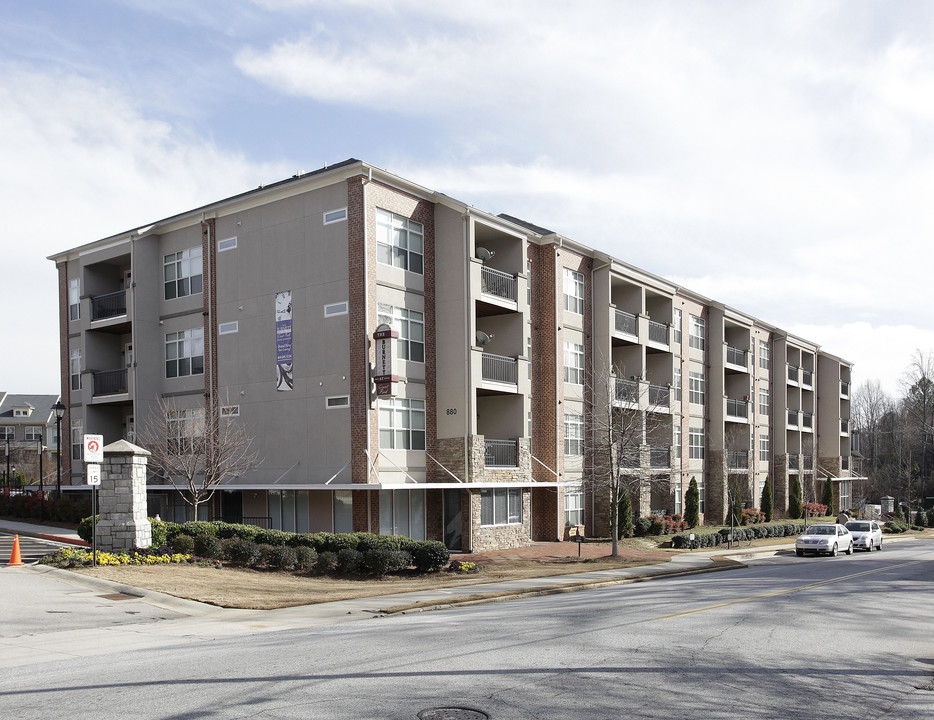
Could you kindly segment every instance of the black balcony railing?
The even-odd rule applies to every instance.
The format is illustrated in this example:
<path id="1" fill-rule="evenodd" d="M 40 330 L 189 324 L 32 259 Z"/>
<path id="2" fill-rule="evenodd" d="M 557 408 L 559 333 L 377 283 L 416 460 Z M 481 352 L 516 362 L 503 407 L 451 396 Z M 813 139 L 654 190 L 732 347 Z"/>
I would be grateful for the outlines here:
<path id="1" fill-rule="evenodd" d="M 518 440 L 511 440 L 485 439 L 485 463 L 486 467 L 518 467 Z"/>
<path id="2" fill-rule="evenodd" d="M 787 414 L 787 421 L 789 426 L 796 427 L 798 426 L 798 411 L 794 410 L 789 410 Z"/>
<path id="3" fill-rule="evenodd" d="M 648 335 L 650 341 L 668 346 L 669 342 L 669 329 L 668 325 L 649 320 Z"/>
<path id="4" fill-rule="evenodd" d="M 615 397 L 617 401 L 634 403 L 638 402 L 638 382 L 633 380 L 617 379 L 615 385 Z"/>
<path id="5" fill-rule="evenodd" d="M 126 290 L 115 292 L 97 296 L 91 298 L 91 320 L 98 320 L 122 316 L 126 315 Z"/>
<path id="6" fill-rule="evenodd" d="M 801 374 L 801 383 L 803 386 L 812 387 L 812 371 L 802 369 Z"/>
<path id="7" fill-rule="evenodd" d="M 512 275 L 496 269 L 484 266 L 481 269 L 482 292 L 502 298 L 515 301 L 517 296 L 516 283 L 516 278 Z"/>
<path id="8" fill-rule="evenodd" d="M 802 427 L 808 429 L 813 429 L 813 415 L 810 413 L 802 413 Z"/>
<path id="9" fill-rule="evenodd" d="M 849 430 L 849 421 L 845 419 L 841 419 L 841 434 L 848 434 Z"/>
<path id="10" fill-rule="evenodd" d="M 841 380 L 841 397 L 848 397 L 849 393 L 849 383 Z"/>
<path id="11" fill-rule="evenodd" d="M 518 362 L 516 358 L 507 357 L 484 352 L 482 359 L 482 380 L 514 385 L 518 383 Z"/>
<path id="12" fill-rule="evenodd" d="M 744 400 L 738 400 L 730 398 L 727 398 L 726 403 L 726 415 L 729 417 L 748 418 L 748 402 Z"/>
<path id="13" fill-rule="evenodd" d="M 635 336 L 637 335 L 637 320 L 635 315 L 618 310 L 615 310 L 615 328 L 617 332 L 619 332 Z"/>
<path id="14" fill-rule="evenodd" d="M 798 374 L 799 368 L 796 366 L 789 365 L 787 369 L 787 377 L 789 381 L 797 383 L 798 381 Z"/>
<path id="15" fill-rule="evenodd" d="M 729 346 L 726 347 L 726 362 L 729 364 L 746 368 L 748 367 L 747 356 L 747 351 Z"/>
<path id="16" fill-rule="evenodd" d="M 727 465 L 728 469 L 748 469 L 748 453 L 744 451 L 731 451 L 727 453 Z"/>
<path id="17" fill-rule="evenodd" d="M 93 372 L 93 396 L 101 396 L 128 393 L 127 372 L 127 368 L 123 368 L 115 370 Z"/>

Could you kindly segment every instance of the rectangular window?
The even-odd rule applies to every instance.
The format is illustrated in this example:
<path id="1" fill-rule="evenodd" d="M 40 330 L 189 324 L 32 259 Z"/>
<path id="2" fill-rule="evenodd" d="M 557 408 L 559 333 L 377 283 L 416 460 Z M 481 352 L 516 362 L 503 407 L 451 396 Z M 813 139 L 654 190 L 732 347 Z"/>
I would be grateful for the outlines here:
<path id="1" fill-rule="evenodd" d="M 379 448 L 388 449 L 425 450 L 426 446 L 425 417 L 425 401 L 402 398 L 393 398 L 379 400 Z"/>
<path id="2" fill-rule="evenodd" d="M 217 244 L 217 248 L 218 252 L 222 252 L 230 250 L 237 248 L 238 242 L 237 236 L 219 240 Z"/>
<path id="3" fill-rule="evenodd" d="M 564 292 L 564 309 L 569 312 L 577 314 L 583 314 L 584 302 L 584 277 L 582 273 L 565 268 L 563 272 Z"/>
<path id="4" fill-rule="evenodd" d="M 770 347 L 767 341 L 759 340 L 759 364 L 760 368 L 767 370 L 770 368 Z"/>
<path id="5" fill-rule="evenodd" d="M 703 371 L 698 372 L 694 371 L 690 371 L 689 376 L 689 397 L 690 403 L 702 405 L 705 403 L 705 377 Z"/>
<path id="6" fill-rule="evenodd" d="M 25 440 L 28 442 L 33 442 L 42 441 L 43 437 L 43 426 L 27 426 L 25 432 Z"/>
<path id="7" fill-rule="evenodd" d="M 323 224 L 326 225 L 343 221 L 347 219 L 347 208 L 341 208 L 323 213 Z"/>
<path id="8" fill-rule="evenodd" d="M 349 533 L 353 531 L 352 498 L 352 491 L 348 490 L 335 490 L 333 496 L 333 531 L 336 533 Z"/>
<path id="9" fill-rule="evenodd" d="M 521 524 L 523 515 L 522 508 L 522 490 L 518 488 L 484 488 L 480 490 L 481 500 L 481 525 L 496 525 Z"/>
<path id="10" fill-rule="evenodd" d="M 425 536 L 425 523 L 424 492 L 420 490 L 380 490 L 379 495 L 379 531 L 381 535 L 397 535 L 406 536 L 416 540 L 423 540 Z"/>
<path id="11" fill-rule="evenodd" d="M 673 497 L 674 513 L 679 515 L 683 512 L 682 481 L 679 479 L 672 481 L 672 489 Z"/>
<path id="12" fill-rule="evenodd" d="M 423 274 L 423 257 L 424 229 L 422 224 L 386 211 L 377 209 L 376 213 L 377 225 L 377 258 L 378 262 L 411 271 L 419 274 Z"/>
<path id="13" fill-rule="evenodd" d="M 204 408 L 194 408 L 171 411 L 167 418 L 167 445 L 169 452 L 178 454 L 199 453 L 203 451 L 205 431 Z"/>
<path id="14" fill-rule="evenodd" d="M 527 270 L 527 302 L 531 307 L 532 301 L 532 280 L 531 276 L 532 272 L 532 264 L 531 260 L 527 260 L 526 268 Z"/>
<path id="15" fill-rule="evenodd" d="M 397 343 L 397 354 L 399 359 L 423 363 L 425 359 L 424 336 L 424 316 L 422 312 L 397 307 L 379 302 L 377 322 L 381 324 L 385 323 L 399 331 L 399 337 Z"/>
<path id="16" fill-rule="evenodd" d="M 19 408 L 13 408 L 13 417 L 29 417 L 30 413 L 29 409 Z"/>
<path id="17" fill-rule="evenodd" d="M 682 371 L 680 367 L 676 367 L 674 370 L 673 379 L 673 387 L 672 389 L 675 400 L 679 402 L 682 400 Z"/>
<path id="18" fill-rule="evenodd" d="M 769 436 L 766 434 L 760 434 L 759 439 L 759 460 L 762 462 L 768 462 L 770 458 Z"/>
<path id="19" fill-rule="evenodd" d="M 349 408 L 349 395 L 344 395 L 342 396 L 335 396 L 326 398 L 326 409 Z"/>
<path id="20" fill-rule="evenodd" d="M 182 251 L 168 254 L 164 256 L 164 298 L 168 300 L 200 293 L 202 292 L 202 251 L 199 246 Z"/>
<path id="21" fill-rule="evenodd" d="M 74 278 L 69 280 L 69 318 L 72 322 L 80 318 L 80 278 Z"/>
<path id="22" fill-rule="evenodd" d="M 83 446 L 83 420 L 79 418 L 72 421 L 71 434 L 71 446 L 72 459 L 78 461 L 82 460 Z"/>
<path id="23" fill-rule="evenodd" d="M 202 374 L 204 370 L 204 352 L 203 331 L 202 327 L 165 335 L 166 378 L 171 378 Z"/>
<path id="24" fill-rule="evenodd" d="M 705 504 L 706 496 L 705 485 L 705 481 L 702 476 L 697 482 L 699 494 L 699 511 L 702 515 L 705 511 Z"/>
<path id="25" fill-rule="evenodd" d="M 80 349 L 72 349 L 70 352 L 70 385 L 72 391 L 76 391 L 81 390 L 81 361 L 82 357 Z"/>
<path id="26" fill-rule="evenodd" d="M 225 418 L 236 417 L 240 415 L 240 405 L 233 405 L 231 406 L 222 406 L 220 409 L 220 417 Z"/>
<path id="27" fill-rule="evenodd" d="M 324 306 L 324 317 L 330 317 L 348 314 L 348 301 L 330 304 Z"/>
<path id="28" fill-rule="evenodd" d="M 682 340 L 682 311 L 679 309 L 673 309 L 672 334 L 672 341 L 680 344 Z"/>
<path id="29" fill-rule="evenodd" d="M 682 451 L 683 435 L 681 426 L 678 424 L 674 425 L 673 441 L 674 458 L 678 460 L 682 459 Z"/>
<path id="30" fill-rule="evenodd" d="M 583 437 L 583 416 L 576 414 L 565 414 L 564 419 L 564 454 L 567 456 L 579 456 L 583 455 L 584 442 Z"/>
<path id="31" fill-rule="evenodd" d="M 218 330 L 219 335 L 233 334 L 238 332 L 238 321 L 232 321 L 234 322 L 222 323 L 220 324 Z"/>
<path id="32" fill-rule="evenodd" d="M 690 323 L 689 332 L 689 343 L 690 347 L 701 351 L 705 350 L 705 340 L 706 334 L 705 319 L 691 315 L 689 319 Z"/>
<path id="33" fill-rule="evenodd" d="M 573 485 L 567 485 L 564 492 L 565 502 L 565 526 L 575 526 L 584 524 L 584 497 L 583 484 L 575 484 Z"/>
<path id="34" fill-rule="evenodd" d="M 14 441 L 15 437 L 15 430 L 14 426 L 0 426 L 0 441 L 5 441 L 7 440 Z"/>
<path id="35" fill-rule="evenodd" d="M 759 388 L 759 415 L 768 416 L 770 411 L 770 401 L 768 388 Z"/>
<path id="36" fill-rule="evenodd" d="M 702 427 L 691 427 L 689 430 L 689 458 L 693 460 L 703 460 L 705 455 L 704 440 L 704 432 Z"/>
<path id="37" fill-rule="evenodd" d="M 584 381 L 584 346 L 574 343 L 564 342 L 564 380 L 566 383 L 582 385 Z"/>

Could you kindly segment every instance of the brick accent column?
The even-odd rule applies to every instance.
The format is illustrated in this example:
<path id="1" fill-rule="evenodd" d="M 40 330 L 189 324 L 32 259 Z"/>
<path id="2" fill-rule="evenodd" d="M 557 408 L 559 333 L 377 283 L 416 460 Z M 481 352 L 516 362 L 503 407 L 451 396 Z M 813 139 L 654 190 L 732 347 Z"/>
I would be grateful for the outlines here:
<path id="1" fill-rule="evenodd" d="M 58 270 L 60 354 L 61 402 L 65 405 L 66 410 L 61 420 L 61 434 L 59 451 L 61 467 L 62 485 L 72 485 L 70 441 L 71 426 L 70 369 L 69 365 L 70 357 L 69 329 L 68 285 L 67 262 L 61 262 L 56 265 Z M 68 453 L 63 452 L 64 447 L 70 448 Z"/>
<path id="2" fill-rule="evenodd" d="M 149 451 L 123 440 L 105 446 L 101 477 L 101 484 L 98 492 L 100 520 L 97 524 L 97 538 L 100 549 L 105 551 L 128 550 L 134 547 L 149 547 L 152 542 L 151 526 L 147 516 L 146 480 Z"/>

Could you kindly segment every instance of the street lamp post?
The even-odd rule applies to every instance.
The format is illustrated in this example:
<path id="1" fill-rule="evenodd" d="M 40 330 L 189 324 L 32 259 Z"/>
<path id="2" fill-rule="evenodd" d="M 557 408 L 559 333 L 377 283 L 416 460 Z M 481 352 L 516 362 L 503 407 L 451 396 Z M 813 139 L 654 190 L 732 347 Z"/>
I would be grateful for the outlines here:
<path id="1" fill-rule="evenodd" d="M 57 466 L 56 498 L 61 499 L 61 421 L 66 410 L 65 406 L 59 399 L 51 408 L 55 412 L 56 418 L 57 450 L 56 456 Z"/>
<path id="2" fill-rule="evenodd" d="M 10 478 L 10 473 L 11 469 L 10 464 L 10 454 L 11 450 L 10 443 L 10 437 L 7 433 L 6 438 L 6 484 L 9 489 L 11 487 Z"/>

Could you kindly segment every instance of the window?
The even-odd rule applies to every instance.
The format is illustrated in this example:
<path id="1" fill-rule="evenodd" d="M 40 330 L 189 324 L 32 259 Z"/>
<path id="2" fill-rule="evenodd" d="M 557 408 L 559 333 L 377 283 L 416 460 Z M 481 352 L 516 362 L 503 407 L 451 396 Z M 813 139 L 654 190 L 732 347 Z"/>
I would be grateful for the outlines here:
<path id="1" fill-rule="evenodd" d="M 13 417 L 27 417 L 31 414 L 29 409 L 25 408 L 13 408 Z"/>
<path id="2" fill-rule="evenodd" d="M 759 439 L 759 460 L 762 462 L 768 462 L 770 458 L 769 436 L 766 434 L 760 434 Z"/>
<path id="3" fill-rule="evenodd" d="M 172 378 L 200 374 L 204 373 L 204 352 L 203 331 L 202 327 L 179 332 L 166 334 L 165 346 L 166 350 L 166 378 Z"/>
<path id="4" fill-rule="evenodd" d="M 238 241 L 237 237 L 233 237 L 219 240 L 217 244 L 217 248 L 218 252 L 222 252 L 234 249 L 238 247 Z"/>
<path id="5" fill-rule="evenodd" d="M 42 441 L 43 437 L 43 426 L 27 426 L 25 430 L 25 440 L 28 442 L 33 442 Z"/>
<path id="6" fill-rule="evenodd" d="M 379 405 L 379 447 L 385 449 L 425 450 L 426 446 L 425 419 L 425 402 L 421 400 L 412 400 L 403 398 L 381 399 Z"/>
<path id="7" fill-rule="evenodd" d="M 705 402 L 705 377 L 702 369 L 700 372 L 690 371 L 689 376 L 689 397 L 690 403 L 703 405 Z"/>
<path id="8" fill-rule="evenodd" d="M 768 416 L 770 409 L 770 401 L 768 388 L 759 388 L 759 414 L 761 415 Z"/>
<path id="9" fill-rule="evenodd" d="M 72 421 L 71 434 L 71 458 L 78 461 L 82 460 L 83 444 L 83 420 L 79 418 Z"/>
<path id="10" fill-rule="evenodd" d="M 70 352 L 70 386 L 73 391 L 81 390 L 81 353 L 80 349 L 72 349 Z"/>
<path id="11" fill-rule="evenodd" d="M 583 314 L 584 299 L 584 278 L 583 274 L 564 267 L 564 309 L 569 312 L 579 314 Z"/>
<path id="12" fill-rule="evenodd" d="M 705 348 L 705 340 L 706 334 L 705 319 L 691 315 L 689 331 L 690 335 L 689 340 L 690 347 L 703 351 Z"/>
<path id="13" fill-rule="evenodd" d="M 574 384 L 583 384 L 584 380 L 583 370 L 584 366 L 584 346 L 575 343 L 564 342 L 564 382 Z"/>
<path id="14" fill-rule="evenodd" d="M 397 535 L 406 536 L 416 540 L 425 540 L 425 514 L 424 491 L 420 490 L 380 490 L 379 495 L 379 530 L 381 535 Z"/>
<path id="15" fill-rule="evenodd" d="M 333 531 L 336 533 L 348 533 L 353 532 L 352 497 L 352 491 L 348 490 L 335 490 L 333 496 Z"/>
<path id="16" fill-rule="evenodd" d="M 564 454 L 568 456 L 579 456 L 583 455 L 583 416 L 576 414 L 565 414 L 564 419 Z"/>
<path id="17" fill-rule="evenodd" d="M 704 432 L 702 427 L 691 427 L 689 430 L 689 458 L 695 460 L 703 460 L 705 455 L 704 440 Z"/>
<path id="18" fill-rule="evenodd" d="M 672 341 L 680 344 L 682 340 L 682 311 L 679 309 L 673 309 L 672 332 Z"/>
<path id="19" fill-rule="evenodd" d="M 768 370 L 770 367 L 770 347 L 767 341 L 759 340 L 759 364 L 760 368 Z"/>
<path id="20" fill-rule="evenodd" d="M 705 485 L 705 481 L 703 477 L 697 482 L 699 496 L 699 511 L 702 515 L 705 511 L 705 502 L 706 498 Z"/>
<path id="21" fill-rule="evenodd" d="M 195 453 L 202 452 L 204 448 L 205 425 L 203 408 L 174 410 L 167 416 L 167 445 L 169 452 L 180 454 Z"/>
<path id="22" fill-rule="evenodd" d="M 164 256 L 164 299 L 169 300 L 202 292 L 202 251 L 199 246 L 170 254 Z"/>
<path id="23" fill-rule="evenodd" d="M 220 409 L 220 417 L 225 418 L 236 417 L 240 415 L 240 405 L 233 405 L 231 406 L 222 406 Z"/>
<path id="24" fill-rule="evenodd" d="M 682 371 L 680 367 L 676 367 L 674 370 L 673 381 L 673 386 L 672 390 L 675 400 L 679 402 L 682 400 Z"/>
<path id="25" fill-rule="evenodd" d="M 388 304 L 378 303 L 378 324 L 386 323 L 399 331 L 399 337 L 397 343 L 397 354 L 399 359 L 417 362 L 424 362 L 425 357 L 424 340 L 424 326 L 423 313 L 418 311 L 395 307 Z"/>
<path id="26" fill-rule="evenodd" d="M 232 322 L 224 323 L 220 323 L 218 331 L 220 335 L 229 334 L 233 334 L 238 332 L 238 321 L 234 321 Z"/>
<path id="27" fill-rule="evenodd" d="M 378 262 L 411 271 L 419 274 L 423 274 L 423 253 L 424 231 L 421 223 L 378 209 L 376 213 L 377 225 L 377 258 Z"/>
<path id="28" fill-rule="evenodd" d="M 521 524 L 523 515 L 522 500 L 522 492 L 520 488 L 485 488 L 480 490 L 481 502 L 481 525 L 489 526 L 494 525 Z"/>
<path id="29" fill-rule="evenodd" d="M 680 478 L 672 481 L 672 490 L 673 496 L 674 514 L 682 515 L 683 507 L 682 484 Z"/>
<path id="30" fill-rule="evenodd" d="M 677 423 L 674 427 L 673 440 L 674 459 L 680 460 L 682 457 L 682 451 L 683 435 L 681 426 Z"/>
<path id="31" fill-rule="evenodd" d="M 326 409 L 349 408 L 349 395 L 344 395 L 342 396 L 335 396 L 326 398 Z"/>
<path id="32" fill-rule="evenodd" d="M 326 212 L 323 215 L 323 224 L 326 225 L 336 223 L 347 219 L 347 208 L 342 208 Z"/>
<path id="33" fill-rule="evenodd" d="M 330 317 L 348 314 L 348 302 L 346 301 L 330 304 L 324 306 L 324 317 Z"/>
<path id="34" fill-rule="evenodd" d="M 526 268 L 527 272 L 527 302 L 531 307 L 532 301 L 532 264 L 531 260 L 527 260 Z"/>
<path id="35" fill-rule="evenodd" d="M 15 428 L 12 426 L 0 426 L 0 441 L 4 441 L 9 440 L 12 442 L 15 438 Z"/>
<path id="36" fill-rule="evenodd" d="M 80 319 L 80 278 L 69 279 L 69 319 L 73 321 Z"/>
<path id="37" fill-rule="evenodd" d="M 583 485 L 580 483 L 566 486 L 564 491 L 565 503 L 565 526 L 575 526 L 584 524 L 584 496 Z"/>

